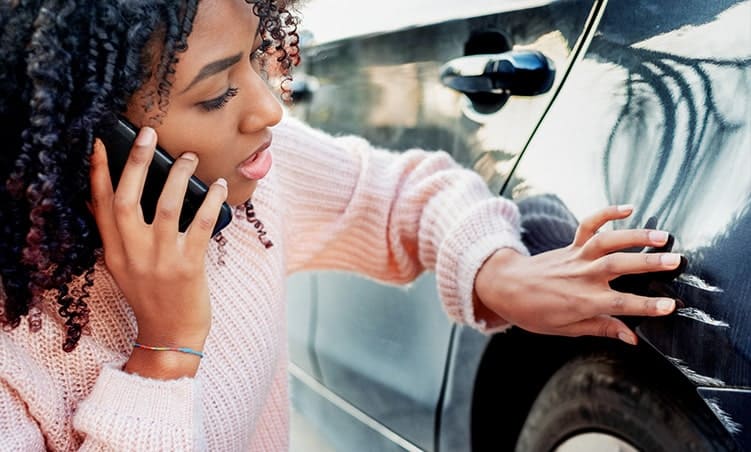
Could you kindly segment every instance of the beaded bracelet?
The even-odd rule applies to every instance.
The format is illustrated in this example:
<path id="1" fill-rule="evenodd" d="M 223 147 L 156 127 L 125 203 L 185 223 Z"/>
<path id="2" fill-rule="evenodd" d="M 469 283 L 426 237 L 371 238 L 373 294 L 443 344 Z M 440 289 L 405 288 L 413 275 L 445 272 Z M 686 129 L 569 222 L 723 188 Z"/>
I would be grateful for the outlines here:
<path id="1" fill-rule="evenodd" d="M 139 348 L 147 350 L 156 351 L 172 351 L 184 353 L 193 355 L 203 358 L 204 356 L 203 352 L 195 350 L 190 348 L 184 347 L 164 347 L 150 346 L 137 343 L 133 343 L 134 348 Z"/>

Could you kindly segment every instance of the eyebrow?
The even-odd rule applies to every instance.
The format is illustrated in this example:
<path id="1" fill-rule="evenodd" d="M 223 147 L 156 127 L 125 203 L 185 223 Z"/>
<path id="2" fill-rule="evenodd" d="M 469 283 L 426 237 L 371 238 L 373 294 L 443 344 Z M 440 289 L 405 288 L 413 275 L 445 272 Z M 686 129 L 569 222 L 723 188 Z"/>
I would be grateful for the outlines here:
<path id="1" fill-rule="evenodd" d="M 227 69 L 240 61 L 242 57 L 242 52 L 236 55 L 215 61 L 204 66 L 188 86 L 179 93 L 181 94 L 189 90 L 195 84 L 209 77 Z"/>

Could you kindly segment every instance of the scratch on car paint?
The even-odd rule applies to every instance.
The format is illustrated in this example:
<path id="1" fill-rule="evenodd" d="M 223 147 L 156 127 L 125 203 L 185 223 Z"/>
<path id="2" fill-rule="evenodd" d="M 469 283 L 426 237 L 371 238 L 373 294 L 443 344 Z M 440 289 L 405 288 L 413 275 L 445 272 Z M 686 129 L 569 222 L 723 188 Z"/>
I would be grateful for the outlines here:
<path id="1" fill-rule="evenodd" d="M 673 357 L 667 356 L 667 358 L 671 363 L 677 367 L 692 381 L 698 385 L 703 386 L 710 386 L 717 387 L 725 386 L 725 382 L 719 379 L 701 375 L 689 368 L 681 359 Z"/>
<path id="2" fill-rule="evenodd" d="M 737 434 L 741 432 L 743 426 L 732 419 L 719 405 L 719 401 L 712 398 L 710 398 L 705 400 L 709 406 L 715 414 L 725 426 L 727 430 L 733 434 Z"/>
<path id="3" fill-rule="evenodd" d="M 713 326 L 725 328 L 729 328 L 731 326 L 726 322 L 719 320 L 715 319 L 703 311 L 693 307 L 688 307 L 684 308 L 680 308 L 676 310 L 676 314 L 691 319 Z"/>
<path id="4" fill-rule="evenodd" d="M 709 284 L 698 277 L 694 275 L 687 274 L 683 273 L 674 280 L 677 282 L 682 283 L 698 289 L 710 292 L 721 293 L 725 291 L 718 287 Z"/>

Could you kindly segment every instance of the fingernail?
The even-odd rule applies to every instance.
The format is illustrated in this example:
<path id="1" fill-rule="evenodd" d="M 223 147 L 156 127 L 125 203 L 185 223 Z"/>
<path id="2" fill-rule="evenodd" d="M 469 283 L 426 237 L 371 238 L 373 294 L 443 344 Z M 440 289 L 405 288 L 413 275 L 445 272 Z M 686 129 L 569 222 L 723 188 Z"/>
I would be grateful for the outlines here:
<path id="1" fill-rule="evenodd" d="M 154 130 L 149 127 L 143 127 L 140 131 L 136 140 L 136 145 L 144 147 L 151 145 L 154 140 L 155 134 Z"/>
<path id="2" fill-rule="evenodd" d="M 656 307 L 659 312 L 668 313 L 672 312 L 674 308 L 675 304 L 674 300 L 670 299 L 662 299 L 657 302 Z"/>
<path id="3" fill-rule="evenodd" d="M 620 212 L 626 212 L 633 211 L 634 209 L 634 205 L 630 204 L 622 204 L 624 205 L 619 205 L 617 206 L 617 210 Z"/>
<path id="4" fill-rule="evenodd" d="M 629 333 L 621 332 L 618 333 L 618 338 L 622 341 L 628 344 L 632 345 L 636 345 L 636 341 L 634 337 Z"/>
<path id="5" fill-rule="evenodd" d="M 223 178 L 219 178 L 213 183 L 224 187 L 226 190 L 227 186 L 227 183 L 225 179 Z"/>
<path id="6" fill-rule="evenodd" d="M 191 152 L 185 152 L 179 157 L 190 161 L 195 161 L 197 158 L 196 154 L 195 154 Z"/>
<path id="7" fill-rule="evenodd" d="M 671 253 L 665 253 L 667 254 L 662 254 L 660 258 L 661 263 L 666 266 L 674 266 L 679 264 L 680 262 L 680 256 L 679 254 Z"/>
<path id="8" fill-rule="evenodd" d="M 649 238 L 652 242 L 663 243 L 668 239 L 668 233 L 664 231 L 650 231 L 649 234 Z"/>

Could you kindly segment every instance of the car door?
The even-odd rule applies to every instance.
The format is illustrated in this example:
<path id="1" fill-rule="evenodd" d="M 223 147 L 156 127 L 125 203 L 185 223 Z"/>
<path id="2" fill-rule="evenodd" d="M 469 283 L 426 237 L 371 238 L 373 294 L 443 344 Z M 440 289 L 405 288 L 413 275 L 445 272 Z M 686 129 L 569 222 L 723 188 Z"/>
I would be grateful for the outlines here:
<path id="1" fill-rule="evenodd" d="M 616 229 L 648 225 L 671 232 L 675 237 L 674 249 L 689 257 L 685 273 L 670 285 L 646 279 L 632 291 L 655 291 L 680 299 L 686 305 L 674 316 L 640 322 L 637 332 L 697 386 L 704 399 L 730 432 L 751 446 L 751 303 L 751 261 L 748 254 L 751 243 L 751 28 L 751 2 L 726 0 L 716 2 L 664 0 L 658 4 L 644 0 L 609 0 L 582 60 L 576 62 L 564 85 L 521 160 L 505 194 L 522 203 L 544 196 L 556 200 L 579 219 L 608 204 L 635 204 L 634 216 L 615 225 Z"/>
<path id="2" fill-rule="evenodd" d="M 547 109 L 577 52 L 598 4 L 593 0 L 492 2 L 473 0 L 460 3 L 443 1 L 340 2 L 316 0 L 302 11 L 305 44 L 302 67 L 297 73 L 296 102 L 291 111 L 314 126 L 336 134 L 361 134 L 377 146 L 398 151 L 414 147 L 447 150 L 462 164 L 479 172 L 496 194 L 507 179 L 533 131 Z M 304 335 L 311 343 L 292 345 L 298 351 L 312 345 L 313 363 L 306 361 L 311 355 L 306 352 L 292 356 L 293 375 L 313 377 L 352 414 L 351 420 L 379 433 L 374 436 L 363 432 L 332 415 L 315 421 L 341 450 L 388 450 L 379 441 L 396 442 L 405 448 L 434 449 L 445 367 L 451 341 L 452 327 L 441 307 L 432 273 L 425 274 L 407 288 L 395 288 L 355 275 L 318 272 L 304 282 L 315 289 L 314 294 L 291 297 L 289 311 L 297 316 L 296 325 L 312 325 Z M 534 87 L 494 86 L 496 78 L 506 73 L 525 70 L 530 58 L 544 66 L 541 79 Z M 487 89 L 470 89 L 461 84 L 484 78 L 492 79 Z M 299 318 L 302 306 L 311 304 L 313 317 L 306 323 Z M 516 89 L 528 89 L 530 95 L 516 96 Z"/>

